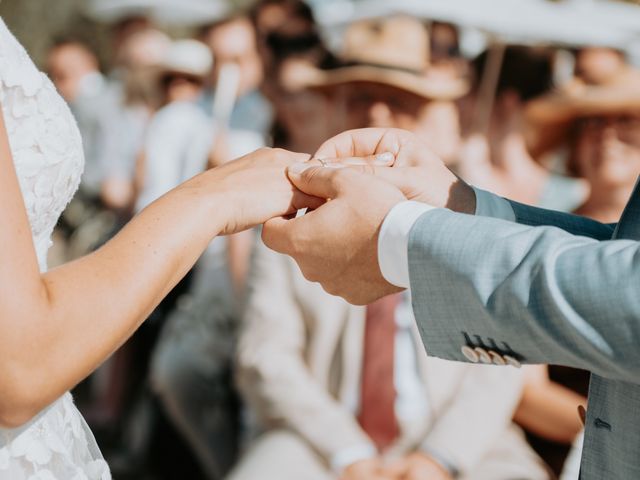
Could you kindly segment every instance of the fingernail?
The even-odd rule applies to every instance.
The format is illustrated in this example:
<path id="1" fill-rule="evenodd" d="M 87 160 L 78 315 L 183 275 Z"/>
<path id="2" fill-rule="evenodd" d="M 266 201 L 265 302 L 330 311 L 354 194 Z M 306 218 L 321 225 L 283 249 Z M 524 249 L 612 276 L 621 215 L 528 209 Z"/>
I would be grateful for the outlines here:
<path id="1" fill-rule="evenodd" d="M 289 166 L 288 168 L 288 172 L 294 174 L 299 175 L 303 173 L 304 171 L 313 166 L 307 162 L 303 163 L 295 163 Z"/>
<path id="2" fill-rule="evenodd" d="M 393 163 L 395 159 L 395 156 L 390 152 L 386 152 L 381 154 L 376 155 L 374 162 L 378 165 L 388 165 Z"/>

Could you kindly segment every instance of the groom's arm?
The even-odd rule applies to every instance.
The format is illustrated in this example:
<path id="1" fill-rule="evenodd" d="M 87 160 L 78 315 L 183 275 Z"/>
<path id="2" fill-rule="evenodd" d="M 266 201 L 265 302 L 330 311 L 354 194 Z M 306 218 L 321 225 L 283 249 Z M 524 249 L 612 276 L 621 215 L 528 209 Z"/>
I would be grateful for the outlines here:
<path id="1" fill-rule="evenodd" d="M 524 363 L 554 363 L 589 369 L 604 376 L 638 382 L 640 362 L 636 346 L 640 336 L 640 299 L 636 292 L 640 277 L 640 246 L 634 241 L 602 241 L 576 236 L 553 227 L 529 227 L 502 220 L 461 215 L 440 208 L 421 215 L 415 223 L 405 222 L 412 203 L 406 202 L 395 207 L 386 218 L 379 237 L 379 258 L 383 276 L 398 286 L 411 286 L 416 317 L 429 355 L 466 361 L 461 348 L 482 346 L 513 357 Z M 400 262 L 398 244 L 402 237 L 407 243 L 406 272 L 386 270 L 386 266 Z M 594 222 L 588 231 L 601 237 L 609 227 Z M 572 217 L 560 214 L 559 219 L 573 221 Z M 418 206 L 413 204 L 414 216 Z M 516 203 L 514 215 L 520 207 Z M 396 252 L 395 262 L 391 252 Z"/>
<path id="2" fill-rule="evenodd" d="M 474 187 L 475 197 L 475 215 L 479 217 L 490 217 L 529 226 L 553 226 L 575 235 L 587 237 L 599 240 L 609 240 L 612 236 L 616 225 L 603 224 L 594 220 L 576 215 L 534 207 L 506 199 L 492 193 Z M 379 244 L 381 251 L 379 258 L 381 269 L 387 279 L 396 285 L 409 288 L 407 251 L 409 231 L 422 214 L 434 209 L 431 205 L 411 201 L 397 207 L 395 212 L 388 216 L 381 228 Z"/>
<path id="3" fill-rule="evenodd" d="M 607 225 L 588 218 L 568 213 L 539 208 L 505 199 L 489 192 L 480 189 L 474 188 L 476 199 L 476 208 L 475 215 L 502 219 L 530 226 L 554 226 L 575 235 L 584 236 L 600 240 L 610 240 L 613 234 L 616 225 Z"/>

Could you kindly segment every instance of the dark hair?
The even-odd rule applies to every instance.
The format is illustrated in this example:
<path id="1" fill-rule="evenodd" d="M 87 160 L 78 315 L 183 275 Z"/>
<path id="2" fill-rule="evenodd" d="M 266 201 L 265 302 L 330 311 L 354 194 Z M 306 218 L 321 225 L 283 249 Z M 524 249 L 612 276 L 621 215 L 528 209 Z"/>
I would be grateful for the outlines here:
<path id="1" fill-rule="evenodd" d="M 316 23 L 313 11 L 309 5 L 302 0 L 258 0 L 249 11 L 249 17 L 256 26 L 257 20 L 261 10 L 266 7 L 271 6 L 279 6 L 287 10 L 288 10 L 289 16 L 307 21 L 311 24 L 315 25 Z"/>
<path id="2" fill-rule="evenodd" d="M 509 91 L 515 91 L 523 101 L 527 101 L 548 91 L 553 86 L 553 53 L 551 49 L 545 48 L 533 48 L 521 46 L 508 46 L 505 50 L 497 86 L 496 95 Z M 476 83 L 480 81 L 485 71 L 488 53 L 485 51 L 475 59 L 473 63 L 476 71 Z"/>

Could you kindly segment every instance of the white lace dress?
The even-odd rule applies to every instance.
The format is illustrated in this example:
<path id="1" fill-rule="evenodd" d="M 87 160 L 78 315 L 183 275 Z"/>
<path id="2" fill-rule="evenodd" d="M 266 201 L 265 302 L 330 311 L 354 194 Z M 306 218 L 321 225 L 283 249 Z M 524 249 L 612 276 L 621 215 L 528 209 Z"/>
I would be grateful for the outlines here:
<path id="1" fill-rule="evenodd" d="M 40 268 L 45 271 L 47 252 L 51 244 L 51 234 L 60 214 L 71 198 L 78 186 L 83 166 L 82 144 L 76 124 L 68 108 L 46 76 L 38 71 L 22 47 L 0 19 L 0 99 L 15 165 L 28 213 Z M 71 395 L 67 393 L 26 425 L 14 430 L 0 429 L 0 480 L 107 480 L 111 478 L 107 464 L 102 457 L 91 432 L 73 403 Z"/>

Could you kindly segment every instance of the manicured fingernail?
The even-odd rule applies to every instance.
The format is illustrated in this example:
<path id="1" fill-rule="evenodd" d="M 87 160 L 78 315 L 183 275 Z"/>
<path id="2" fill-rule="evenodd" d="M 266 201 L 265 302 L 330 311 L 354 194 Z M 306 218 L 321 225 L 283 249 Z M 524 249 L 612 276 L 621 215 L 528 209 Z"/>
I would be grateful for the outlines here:
<path id="1" fill-rule="evenodd" d="M 309 168 L 311 168 L 313 165 L 307 162 L 303 163 L 295 163 L 289 166 L 288 169 L 289 173 L 299 175 Z"/>
<path id="2" fill-rule="evenodd" d="M 395 156 L 390 152 L 386 152 L 381 154 L 376 155 L 375 160 L 375 164 L 382 165 L 388 165 L 394 162 L 395 158 Z"/>

